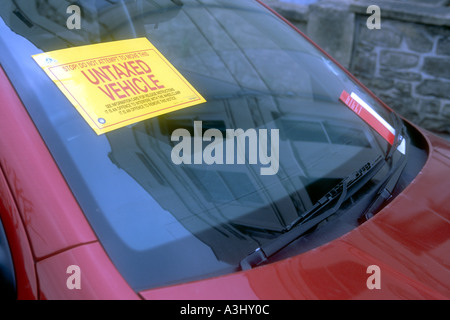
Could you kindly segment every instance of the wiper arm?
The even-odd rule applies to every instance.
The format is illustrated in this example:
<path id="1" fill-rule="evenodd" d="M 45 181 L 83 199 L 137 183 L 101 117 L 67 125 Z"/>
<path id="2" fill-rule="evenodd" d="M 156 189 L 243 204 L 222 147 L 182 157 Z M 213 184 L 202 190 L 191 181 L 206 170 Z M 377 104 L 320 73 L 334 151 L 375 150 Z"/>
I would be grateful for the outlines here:
<path id="1" fill-rule="evenodd" d="M 345 178 L 329 192 L 316 203 L 312 208 L 301 215 L 289 225 L 285 228 L 284 233 L 272 241 L 261 246 L 253 252 L 240 261 L 240 266 L 242 270 L 250 269 L 255 266 L 259 265 L 300 237 L 313 227 L 339 210 L 343 202 L 363 185 L 369 181 L 383 166 L 385 163 L 383 156 L 379 156 L 373 161 L 366 164 L 360 169 Z M 331 204 L 336 201 L 335 205 L 330 208 Z M 350 194 L 350 188 L 354 191 Z"/>
<path id="2" fill-rule="evenodd" d="M 386 161 L 392 159 L 394 153 L 398 148 L 404 138 L 404 134 L 403 129 L 404 131 L 404 126 L 401 119 L 400 118 L 395 112 L 391 112 L 391 116 L 393 121 L 395 134 L 394 142 L 393 143 L 389 148 L 386 154 Z"/>
<path id="3" fill-rule="evenodd" d="M 408 153 L 406 149 L 404 155 L 404 156 L 393 165 L 382 181 L 384 181 L 379 188 L 375 195 L 374 199 L 362 215 L 363 219 L 367 220 L 371 218 L 375 213 L 379 211 L 384 204 L 391 198 L 394 190 L 407 163 Z M 395 130 L 396 136 L 393 144 L 388 151 L 386 157 L 386 161 L 390 161 L 393 157 L 395 151 L 405 138 L 404 126 L 401 120 L 397 114 L 393 113 L 394 117 Z"/>

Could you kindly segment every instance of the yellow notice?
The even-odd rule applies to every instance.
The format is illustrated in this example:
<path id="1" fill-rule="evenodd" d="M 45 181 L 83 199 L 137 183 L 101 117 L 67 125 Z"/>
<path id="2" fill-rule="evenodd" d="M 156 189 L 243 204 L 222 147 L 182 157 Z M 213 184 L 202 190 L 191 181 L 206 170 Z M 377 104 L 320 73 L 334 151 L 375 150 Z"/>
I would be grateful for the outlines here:
<path id="1" fill-rule="evenodd" d="M 206 101 L 156 48 L 145 38 L 134 39 L 82 46 L 43 53 L 32 56 L 66 96 L 98 135 L 153 117 L 202 103 Z"/>

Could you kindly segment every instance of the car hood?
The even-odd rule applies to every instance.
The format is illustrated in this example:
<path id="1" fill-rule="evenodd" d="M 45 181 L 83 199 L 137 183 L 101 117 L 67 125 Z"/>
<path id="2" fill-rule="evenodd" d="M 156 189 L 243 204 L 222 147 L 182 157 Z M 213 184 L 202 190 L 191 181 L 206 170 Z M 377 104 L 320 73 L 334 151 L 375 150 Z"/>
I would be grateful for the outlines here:
<path id="1" fill-rule="evenodd" d="M 450 147 L 448 142 L 425 131 L 415 128 L 423 133 L 428 145 L 428 159 L 420 172 L 404 191 L 372 218 L 350 232 L 331 242 L 297 256 L 250 270 L 215 278 L 139 292 L 144 299 L 261 299 L 265 300 L 284 299 L 450 299 L 450 237 L 450 205 L 450 181 L 442 179 L 443 173 L 450 173 Z M 368 285 L 374 275 L 371 265 L 378 268 L 377 274 L 380 285 L 378 289 Z"/>

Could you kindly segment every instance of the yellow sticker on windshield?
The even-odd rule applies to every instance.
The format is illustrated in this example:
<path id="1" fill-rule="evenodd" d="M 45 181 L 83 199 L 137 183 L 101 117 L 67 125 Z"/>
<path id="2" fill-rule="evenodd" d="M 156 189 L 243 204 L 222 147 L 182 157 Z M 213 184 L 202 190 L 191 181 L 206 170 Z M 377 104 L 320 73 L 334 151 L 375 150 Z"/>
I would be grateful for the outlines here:
<path id="1" fill-rule="evenodd" d="M 206 101 L 195 89 L 153 45 L 145 38 L 138 38 L 83 46 L 53 51 L 34 55 L 33 58 L 56 84 L 98 135 L 153 117 L 202 103 Z"/>

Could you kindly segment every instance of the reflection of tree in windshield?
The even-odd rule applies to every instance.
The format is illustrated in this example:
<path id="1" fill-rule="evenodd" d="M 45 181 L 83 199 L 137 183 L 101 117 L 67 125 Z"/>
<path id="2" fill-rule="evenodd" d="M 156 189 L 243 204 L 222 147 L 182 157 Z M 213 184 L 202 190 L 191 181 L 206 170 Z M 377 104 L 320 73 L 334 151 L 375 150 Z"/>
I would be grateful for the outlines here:
<path id="1" fill-rule="evenodd" d="M 66 21 L 69 16 L 67 9 L 74 2 L 63 0 L 6 0 L 1 4 L 6 8 L 10 6 L 10 10 L 2 10 L 2 16 L 11 29 L 27 38 L 38 47 L 46 51 L 94 43 L 140 37 L 145 35 L 145 27 L 157 27 L 158 24 L 175 17 L 183 5 L 181 0 L 141 0 L 137 1 L 117 0 L 81 0 L 76 3 L 81 8 L 81 28 L 77 30 L 69 30 L 66 26 Z"/>

